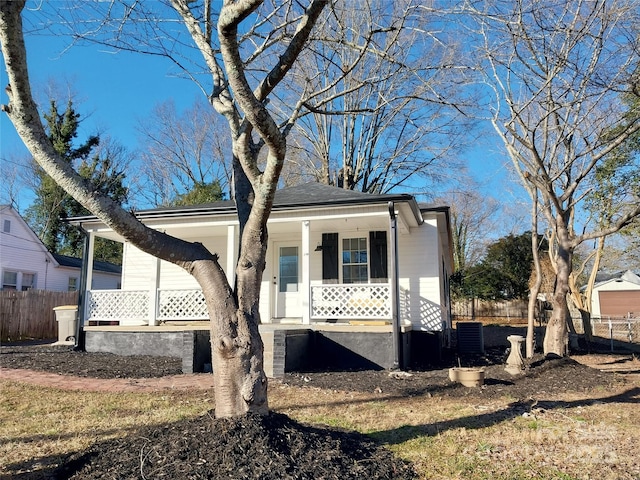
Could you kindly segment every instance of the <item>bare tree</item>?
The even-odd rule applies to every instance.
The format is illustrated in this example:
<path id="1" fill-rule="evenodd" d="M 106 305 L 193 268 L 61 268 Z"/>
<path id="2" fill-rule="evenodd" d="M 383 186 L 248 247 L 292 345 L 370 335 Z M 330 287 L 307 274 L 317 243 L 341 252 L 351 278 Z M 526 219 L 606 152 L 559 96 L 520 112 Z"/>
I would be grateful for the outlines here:
<path id="1" fill-rule="evenodd" d="M 20 192 L 25 187 L 20 174 L 28 160 L 21 160 L 15 156 L 11 157 L 2 157 L 0 160 L 0 175 L 3 180 L 0 189 L 0 205 L 10 205 L 19 211 L 19 206 Z"/>
<path id="2" fill-rule="evenodd" d="M 494 93 L 492 124 L 502 140 L 522 183 L 528 191 L 539 193 L 541 211 L 551 232 L 551 249 L 557 280 L 552 300 L 553 310 L 544 339 L 544 354 L 566 355 L 568 319 L 567 297 L 570 291 L 574 252 L 585 241 L 607 236 L 630 224 L 640 213 L 639 198 L 630 191 L 618 196 L 609 222 L 593 229 L 584 223 L 583 199 L 593 187 L 595 170 L 610 153 L 640 129 L 640 111 L 629 109 L 621 99 L 622 93 L 636 97 L 640 94 L 640 86 L 637 67 L 639 63 L 637 36 L 639 4 L 635 0 L 546 2 L 525 0 L 509 1 L 496 0 L 484 3 L 482 12 L 470 6 L 482 38 L 482 53 L 486 84 Z"/>
<path id="3" fill-rule="evenodd" d="M 226 166 L 231 165 L 231 155 L 230 136 L 221 134 L 227 127 L 209 103 L 196 100 L 192 106 L 181 113 L 177 112 L 174 101 L 167 101 L 156 106 L 150 115 L 139 122 L 139 131 L 141 135 L 141 159 L 142 168 L 140 181 L 144 187 L 142 191 L 154 205 L 169 205 L 179 196 L 199 185 L 209 185 L 217 182 L 223 192 L 229 190 L 231 176 Z"/>
<path id="4" fill-rule="evenodd" d="M 456 155 L 470 140 L 470 119 L 462 113 L 462 98 L 459 87 L 464 83 L 464 69 L 456 67 L 462 44 L 444 27 L 445 14 L 414 0 L 394 2 L 374 0 L 340 3 L 319 34 L 321 41 L 316 46 L 315 55 L 306 57 L 296 68 L 294 78 L 299 89 L 312 92 L 305 104 L 309 111 L 297 124 L 300 141 L 296 145 L 306 162 L 306 166 L 319 182 L 372 193 L 385 193 L 399 186 L 411 188 L 409 180 L 419 178 L 418 189 L 425 190 L 425 182 L 432 184 L 452 173 L 459 164 Z"/>
<path id="5" fill-rule="evenodd" d="M 455 192 L 445 196 L 442 200 L 445 204 L 450 205 L 451 223 L 453 241 L 454 267 L 455 271 L 462 271 L 478 262 L 482 256 L 486 246 L 488 232 L 495 231 L 498 220 L 496 216 L 500 207 L 495 199 L 479 194 L 475 185 L 469 185 L 465 191 Z"/>
<path id="6" fill-rule="evenodd" d="M 311 0 L 304 9 L 296 2 L 262 10 L 260 0 L 225 1 L 215 16 L 210 1 L 196 3 L 183 0 L 171 0 L 174 15 L 171 26 L 174 31 L 179 21 L 188 31 L 190 40 L 203 59 L 213 88 L 208 93 L 212 105 L 228 122 L 232 145 L 234 194 L 240 225 L 240 241 L 235 286 L 230 285 L 216 256 L 200 244 L 188 242 L 146 227 L 133 215 L 105 196 L 91 190 L 86 182 L 56 153 L 48 139 L 32 96 L 27 67 L 22 18 L 25 0 L 0 3 L 0 39 L 9 82 L 9 104 L 2 106 L 26 146 L 45 171 L 71 195 L 122 237 L 147 253 L 181 266 L 195 277 L 203 290 L 211 320 L 211 336 L 217 416 L 236 416 L 247 412 L 268 413 L 267 382 L 263 367 L 263 346 L 258 330 L 259 318 L 259 288 L 264 268 L 267 240 L 267 222 L 286 153 L 285 133 L 266 106 L 274 89 L 279 86 L 307 44 L 310 34 L 326 5 L 327 0 Z M 112 17 L 101 16 L 102 25 L 120 11 L 122 32 L 127 21 L 135 21 L 136 9 L 103 2 L 90 5 L 98 9 L 107 8 Z M 148 37 L 161 38 L 159 17 L 147 16 L 141 26 Z M 269 57 L 272 67 L 248 74 L 254 58 L 263 54 Z M 248 48 L 246 40 L 251 32 L 261 33 L 253 40 L 267 39 Z M 264 149 L 266 153 L 263 167 L 258 166 L 258 153 Z M 155 2 L 138 2 L 136 6 L 153 8 L 159 5 Z M 301 104 L 290 112 L 291 123 L 299 113 Z M 123 35 L 129 41 L 135 41 L 140 37 Z M 137 49 L 144 50 L 139 43 Z"/>

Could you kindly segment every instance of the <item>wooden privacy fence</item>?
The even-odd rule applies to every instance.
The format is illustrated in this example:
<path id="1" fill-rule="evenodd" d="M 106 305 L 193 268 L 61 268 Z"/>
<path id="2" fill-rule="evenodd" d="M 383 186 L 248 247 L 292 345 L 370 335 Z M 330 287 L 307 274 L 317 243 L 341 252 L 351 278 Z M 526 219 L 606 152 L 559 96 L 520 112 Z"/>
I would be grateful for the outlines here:
<path id="1" fill-rule="evenodd" d="M 37 290 L 20 291 L 4 290 L 0 292 L 0 342 L 10 342 L 29 339 L 46 339 L 57 338 L 58 329 L 53 308 L 64 305 L 76 305 L 78 301 L 78 292 L 57 292 Z"/>
<path id="2" fill-rule="evenodd" d="M 528 304 L 527 300 L 496 301 L 492 300 L 483 300 L 475 298 L 456 301 L 452 302 L 452 314 L 454 319 L 489 318 L 497 318 L 508 321 L 525 319 L 526 321 Z"/>

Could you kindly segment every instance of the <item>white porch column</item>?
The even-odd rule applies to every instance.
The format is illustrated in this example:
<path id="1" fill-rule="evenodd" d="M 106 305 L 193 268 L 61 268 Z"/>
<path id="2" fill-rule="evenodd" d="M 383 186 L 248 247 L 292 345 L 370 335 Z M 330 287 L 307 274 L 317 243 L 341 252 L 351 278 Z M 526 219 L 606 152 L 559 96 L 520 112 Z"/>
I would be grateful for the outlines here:
<path id="1" fill-rule="evenodd" d="M 302 230 L 301 234 L 302 238 L 302 279 L 301 297 L 302 311 L 302 324 L 310 324 L 310 221 L 306 220 L 302 222 Z"/>
<path id="2" fill-rule="evenodd" d="M 226 271 L 227 278 L 230 285 L 233 286 L 235 282 L 235 271 L 237 243 L 236 238 L 236 225 L 229 225 L 227 228 L 227 246 Z"/>
<path id="3" fill-rule="evenodd" d="M 153 326 L 158 324 L 157 318 L 158 292 L 160 279 L 161 259 L 152 256 L 151 276 L 150 277 L 149 302 L 148 325 Z"/>
<path id="4" fill-rule="evenodd" d="M 94 260 L 95 238 L 95 234 L 92 230 L 88 232 L 88 252 L 87 256 L 88 262 L 87 266 L 86 283 L 85 290 L 92 290 L 92 286 L 93 268 Z"/>

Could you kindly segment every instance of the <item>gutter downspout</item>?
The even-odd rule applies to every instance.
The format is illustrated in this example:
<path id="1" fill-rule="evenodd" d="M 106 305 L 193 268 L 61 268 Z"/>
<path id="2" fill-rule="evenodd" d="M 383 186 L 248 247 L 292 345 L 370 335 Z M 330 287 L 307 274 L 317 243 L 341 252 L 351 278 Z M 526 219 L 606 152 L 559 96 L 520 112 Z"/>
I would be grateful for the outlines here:
<path id="1" fill-rule="evenodd" d="M 391 243 L 390 241 L 391 251 L 391 280 L 392 302 L 392 322 L 393 352 L 394 358 L 393 365 L 393 369 L 400 369 L 402 364 L 401 359 L 400 329 L 399 322 L 400 317 L 399 304 L 400 306 L 398 280 L 399 276 L 398 267 L 398 247 L 397 218 L 395 212 L 395 204 L 391 200 L 388 204 L 390 223 Z"/>
<path id="2" fill-rule="evenodd" d="M 78 301 L 77 322 L 76 327 L 74 351 L 85 351 L 85 333 L 84 329 L 86 298 L 88 270 L 89 262 L 93 259 L 89 259 L 89 234 L 79 223 L 78 226 L 84 237 L 83 248 L 83 253 L 81 269 L 80 284 L 78 292 Z"/>

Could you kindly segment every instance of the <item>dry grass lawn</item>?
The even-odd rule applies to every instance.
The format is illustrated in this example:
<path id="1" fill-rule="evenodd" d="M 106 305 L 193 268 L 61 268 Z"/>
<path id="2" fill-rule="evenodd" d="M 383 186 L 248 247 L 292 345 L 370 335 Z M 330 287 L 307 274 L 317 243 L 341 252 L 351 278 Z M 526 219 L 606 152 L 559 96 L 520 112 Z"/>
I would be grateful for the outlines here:
<path id="1" fill-rule="evenodd" d="M 292 387 L 273 381 L 270 387 L 270 407 L 303 422 L 335 426 L 359 431 L 373 436 L 400 456 L 413 462 L 421 477 L 427 479 L 599 479 L 640 479 L 640 428 L 640 380 L 635 377 L 615 391 L 593 391 L 589 395 L 548 397 L 538 403 L 516 402 L 512 397 L 484 401 L 476 397 L 462 398 L 446 398 L 426 395 L 407 398 L 386 397 L 372 393 L 349 393 L 306 387 Z M 205 414 L 214 407 L 211 391 L 188 391 L 151 394 L 74 392 L 28 385 L 3 380 L 0 384 L 0 477 L 7 473 L 7 465 L 19 463 L 36 468 L 57 463 L 70 453 L 84 450 L 92 443 L 113 437 L 131 434 L 142 425 L 158 425 Z"/>

